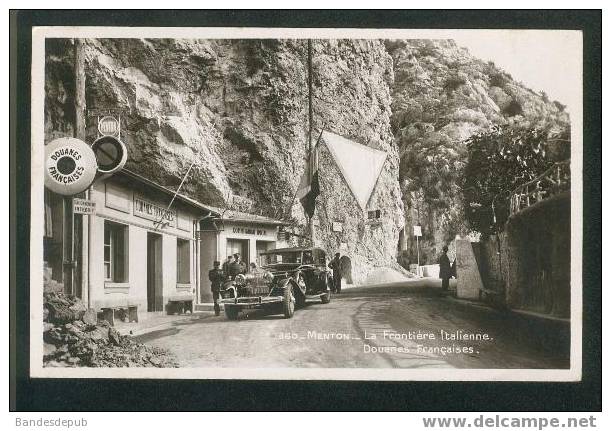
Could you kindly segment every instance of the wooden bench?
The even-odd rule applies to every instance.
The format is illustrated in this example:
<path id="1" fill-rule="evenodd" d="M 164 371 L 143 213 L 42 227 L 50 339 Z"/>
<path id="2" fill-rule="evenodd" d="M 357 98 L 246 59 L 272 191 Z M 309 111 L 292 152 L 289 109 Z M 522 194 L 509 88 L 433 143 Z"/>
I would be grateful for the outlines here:
<path id="1" fill-rule="evenodd" d="M 115 320 L 115 315 L 118 315 L 121 320 L 131 322 L 138 322 L 138 306 L 134 304 L 127 304 L 123 305 L 121 304 L 119 305 L 109 305 L 101 307 L 103 319 L 109 322 L 110 326 L 114 326 Z"/>
<path id="2" fill-rule="evenodd" d="M 193 303 L 194 301 L 193 296 L 186 296 L 174 296 L 169 298 L 167 308 L 167 314 L 173 314 L 177 313 L 180 314 L 184 314 L 188 311 L 193 315 L 194 307 Z"/>

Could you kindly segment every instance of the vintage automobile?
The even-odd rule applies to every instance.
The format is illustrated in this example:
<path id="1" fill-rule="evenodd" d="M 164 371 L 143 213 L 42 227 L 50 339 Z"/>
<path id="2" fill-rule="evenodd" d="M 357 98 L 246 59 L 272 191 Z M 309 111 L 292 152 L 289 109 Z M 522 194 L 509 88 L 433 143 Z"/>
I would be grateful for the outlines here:
<path id="1" fill-rule="evenodd" d="M 226 317 L 231 320 L 237 319 L 239 312 L 245 309 L 262 309 L 275 314 L 283 313 L 286 318 L 292 318 L 296 307 L 305 306 L 306 300 L 319 299 L 323 304 L 330 303 L 330 289 L 332 285 L 332 275 L 328 269 L 324 250 L 317 248 L 298 247 L 269 250 L 261 253 L 261 267 L 256 273 L 240 274 L 234 278 L 226 281 L 220 293 L 221 297 L 219 302 L 223 304 Z"/>

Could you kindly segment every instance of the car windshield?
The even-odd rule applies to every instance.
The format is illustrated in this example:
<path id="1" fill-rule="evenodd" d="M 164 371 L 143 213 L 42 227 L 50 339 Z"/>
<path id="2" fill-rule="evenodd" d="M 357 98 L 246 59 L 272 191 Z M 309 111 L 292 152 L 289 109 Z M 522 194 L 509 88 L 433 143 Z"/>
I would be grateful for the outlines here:
<path id="1" fill-rule="evenodd" d="M 294 251 L 290 252 L 268 253 L 261 255 L 261 261 L 262 265 L 266 265 L 280 263 L 302 263 L 302 255 L 301 251 Z"/>

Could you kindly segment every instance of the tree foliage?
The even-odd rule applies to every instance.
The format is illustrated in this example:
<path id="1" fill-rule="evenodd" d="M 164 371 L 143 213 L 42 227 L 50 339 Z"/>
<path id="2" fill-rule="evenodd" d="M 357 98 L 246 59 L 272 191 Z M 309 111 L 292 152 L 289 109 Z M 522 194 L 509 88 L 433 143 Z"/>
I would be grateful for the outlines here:
<path id="1" fill-rule="evenodd" d="M 463 204 L 467 221 L 472 230 L 488 235 L 500 231 L 508 217 L 508 200 L 511 190 L 535 178 L 551 166 L 554 162 L 568 158 L 570 154 L 570 134 L 568 128 L 560 131 L 550 128 L 531 127 L 526 125 L 513 124 L 494 127 L 487 131 L 475 134 L 467 140 L 468 158 L 463 175 Z"/>

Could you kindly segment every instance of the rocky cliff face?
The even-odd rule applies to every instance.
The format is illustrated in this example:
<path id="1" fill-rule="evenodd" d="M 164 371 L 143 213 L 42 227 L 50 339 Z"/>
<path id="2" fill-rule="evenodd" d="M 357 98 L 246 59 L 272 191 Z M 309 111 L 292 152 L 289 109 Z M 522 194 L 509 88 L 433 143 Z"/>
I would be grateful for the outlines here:
<path id="1" fill-rule="evenodd" d="M 498 123 L 521 122 L 552 128 L 568 127 L 568 116 L 562 105 L 528 89 L 492 64 L 482 62 L 448 40 L 318 40 L 313 42 L 314 125 L 387 153 L 388 157 L 368 207 L 364 210 L 357 205 L 327 149 L 321 148 L 321 194 L 317 200 L 316 242 L 330 253 L 343 247 L 352 260 L 357 282 L 373 267 L 393 264 L 400 239 L 408 245 L 401 263 L 415 262 L 416 250 L 410 226 L 422 224 L 421 263 L 434 263 L 442 245 L 465 231 L 460 188 L 460 173 L 467 156 L 463 141 L 472 134 Z M 212 206 L 225 206 L 230 200 L 253 212 L 294 219 L 297 230 L 303 233 L 306 222 L 301 205 L 292 201 L 305 166 L 308 130 L 307 44 L 306 40 L 191 40 L 157 39 L 86 39 L 86 96 L 88 108 L 119 108 L 123 110 L 123 139 L 129 148 L 128 168 L 174 189 L 193 161 L 194 167 L 182 192 Z M 73 53 L 70 41 L 60 39 L 47 41 L 45 122 L 46 140 L 72 134 L 74 119 Z M 366 209 L 380 209 L 382 214 L 379 225 L 365 224 Z M 95 140 L 95 123 L 88 122 L 88 142 Z M 332 232 L 330 226 L 334 221 L 343 223 L 343 233 Z"/>
<path id="2" fill-rule="evenodd" d="M 386 41 L 386 46 L 393 59 L 395 79 L 392 89 L 392 128 L 401 159 L 400 173 L 401 189 L 406 211 L 406 226 L 410 231 L 412 225 L 421 225 L 423 233 L 421 240 L 421 262 L 434 263 L 444 244 L 454 239 L 455 235 L 466 233 L 461 199 L 460 174 L 467 155 L 463 141 L 473 134 L 494 125 L 514 122 L 550 129 L 568 128 L 569 119 L 562 103 L 550 101 L 544 93 L 535 93 L 492 64 L 473 58 L 466 49 L 460 48 L 451 40 L 403 40 L 399 41 Z M 408 249 L 404 257 L 404 264 L 416 262 L 415 239 L 409 231 L 406 235 Z"/>
<path id="3" fill-rule="evenodd" d="M 195 162 L 192 173 L 182 188 L 184 193 L 209 205 L 222 206 L 234 197 L 251 211 L 270 216 L 294 218 L 298 228 L 306 223 L 300 204 L 292 201 L 305 166 L 308 129 L 307 45 L 305 40 L 212 40 L 90 39 L 85 41 L 87 109 L 119 108 L 123 110 L 122 137 L 129 151 L 127 168 L 169 187 L 176 187 L 191 163 Z M 358 271 L 354 274 L 358 282 L 371 267 L 391 264 L 395 259 L 399 231 L 403 222 L 403 209 L 398 182 L 399 160 L 390 127 L 390 86 L 393 80 L 392 59 L 381 41 L 326 40 L 313 42 L 314 125 L 388 153 L 388 158 L 371 201 L 376 207 L 385 209 L 381 227 L 372 231 L 365 229 L 363 212 L 353 201 L 337 168 L 329 157 L 321 157 L 321 190 L 317 212 L 317 243 L 330 253 L 336 251 L 342 243 L 350 244 L 349 252 Z M 72 134 L 74 115 L 73 55 L 70 40 L 53 40 L 47 44 L 45 123 L 47 140 Z M 331 234 L 329 223 L 340 220 L 345 224 L 341 237 Z M 90 120 L 87 130 L 89 143 L 95 139 L 95 123 Z"/>

